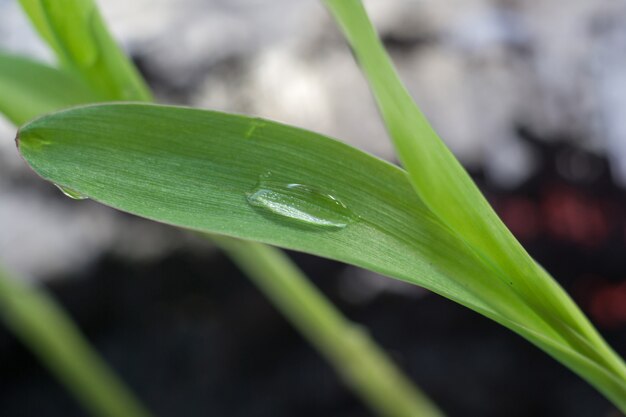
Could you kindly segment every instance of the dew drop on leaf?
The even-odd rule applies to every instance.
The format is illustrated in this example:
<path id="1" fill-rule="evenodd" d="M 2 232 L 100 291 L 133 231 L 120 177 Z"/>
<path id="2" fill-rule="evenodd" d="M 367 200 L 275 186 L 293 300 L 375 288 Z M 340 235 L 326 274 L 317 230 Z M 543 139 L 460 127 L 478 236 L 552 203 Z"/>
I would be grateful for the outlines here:
<path id="1" fill-rule="evenodd" d="M 58 188 L 59 188 L 64 195 L 72 199 L 77 200 L 84 200 L 89 198 L 79 192 L 67 187 L 56 184 L 54 185 Z"/>
<path id="2" fill-rule="evenodd" d="M 297 183 L 289 183 L 271 180 L 270 174 L 264 174 L 254 190 L 247 194 L 247 200 L 250 205 L 263 209 L 292 221 L 308 225 L 332 229 L 341 229 L 359 219 L 345 204 L 332 194 L 314 186 Z"/>

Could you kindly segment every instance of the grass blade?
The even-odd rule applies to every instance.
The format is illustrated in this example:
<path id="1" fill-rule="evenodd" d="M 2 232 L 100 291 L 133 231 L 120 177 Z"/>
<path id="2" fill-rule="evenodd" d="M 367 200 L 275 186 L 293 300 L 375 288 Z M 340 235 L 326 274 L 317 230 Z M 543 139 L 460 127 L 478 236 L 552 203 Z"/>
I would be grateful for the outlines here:
<path id="1" fill-rule="evenodd" d="M 360 0 L 324 0 L 345 34 L 370 85 L 386 125 L 403 164 L 409 173 L 412 184 L 426 206 L 476 253 L 485 263 L 490 265 L 496 279 L 510 283 L 510 291 L 529 306 L 577 352 L 608 372 L 623 386 L 626 382 L 626 368 L 623 362 L 602 339 L 594 328 L 562 289 L 528 254 L 500 220 L 469 176 L 436 133 L 403 86 L 366 13 Z M 578 369 L 580 373 L 626 411 L 626 402 L 624 394 L 611 388 L 609 383 L 599 381 L 591 370 L 587 373 Z M 553 353 L 556 358 L 574 367 L 564 355 Z"/>
<path id="2" fill-rule="evenodd" d="M 295 266 L 283 252 L 266 245 L 220 236 L 211 235 L 211 239 L 220 245 L 237 263 L 273 303 L 292 323 L 327 359 L 357 394 L 373 409 L 381 415 L 392 417 L 439 417 L 444 416 L 433 403 L 413 386 L 409 380 L 400 372 L 385 354 L 360 327 L 349 322 L 341 314 L 308 280 Z"/>
<path id="3" fill-rule="evenodd" d="M 151 101 L 151 94 L 142 78 L 111 37 L 93 0 L 19 0 L 22 6 L 41 36 L 55 52 L 62 66 L 82 78 L 106 100 L 118 100 Z"/>
<path id="4" fill-rule="evenodd" d="M 86 1 L 82 2 L 70 1 L 64 3 L 65 9 L 60 13 L 54 9 L 55 3 L 24 0 L 22 3 L 42 35 L 54 49 L 61 63 L 83 77 L 90 85 L 93 91 L 104 91 L 109 99 L 123 99 L 139 101 L 150 101 L 150 95 L 131 64 L 119 53 L 103 25 L 98 30 L 100 42 L 93 42 L 90 47 L 80 44 L 81 40 L 74 37 L 76 29 L 64 32 L 69 26 L 62 20 L 69 15 L 80 16 L 74 23 L 85 26 L 85 7 L 91 9 L 89 13 L 98 15 L 92 2 Z M 347 376 L 357 393 L 371 394 L 371 398 L 365 397 L 365 401 L 371 403 L 385 416 L 417 415 L 437 415 L 436 409 L 401 373 L 373 342 L 365 341 L 364 346 L 356 351 L 364 356 L 352 360 L 362 363 L 364 369 L 379 368 L 379 373 L 385 376 L 385 380 L 379 382 Z M 276 279 L 288 279 L 299 288 L 300 296 L 316 299 L 319 305 L 328 304 L 327 311 L 331 310 L 330 305 L 321 294 L 308 285 L 306 278 L 293 265 L 276 272 L 282 272 Z M 35 115 L 20 109 L 9 116 L 17 125 Z M 82 55 L 93 53 L 105 58 L 99 65 L 92 65 Z M 343 347 L 349 349 L 347 338 L 338 337 L 333 343 L 336 351 Z M 246 266 L 257 264 L 260 268 L 267 256 L 256 260 L 254 256 L 246 256 Z M 50 107 L 44 110 L 36 110 L 41 113 L 65 107 L 63 103 L 50 103 Z M 388 395 L 393 401 L 383 401 L 380 394 L 390 391 L 386 387 L 391 387 L 394 395 Z M 280 254 L 270 248 L 260 248 L 278 259 Z M 17 96 L 29 92 L 18 88 L 12 92 Z M 52 89 L 42 86 L 38 93 L 44 95 Z M 302 315 L 311 315 L 311 319 L 316 323 L 312 312 L 302 311 Z M 280 293 L 275 293 L 275 298 L 280 299 Z M 346 369 L 336 364 L 337 370 Z M 336 316 L 338 323 L 341 318 L 337 312 Z M 92 101 L 102 101 L 102 97 Z M 241 241 L 239 245 L 246 245 Z"/>
<path id="5" fill-rule="evenodd" d="M 14 124 L 19 125 L 37 116 L 52 111 L 75 105 L 88 103 L 102 100 L 102 97 L 92 91 L 88 85 L 80 80 L 72 73 L 54 68 L 23 57 L 0 52 L 0 90 L 2 94 L 0 98 L 0 113 L 5 114 Z"/>
<path id="6" fill-rule="evenodd" d="M 407 417 L 411 416 L 436 417 L 443 415 L 399 370 L 372 340 L 357 332 L 354 328 L 308 280 L 281 251 L 264 245 L 214 235 L 209 237 L 233 259 L 272 300 L 286 316 L 330 362 L 346 382 L 363 400 L 383 416 L 394 417 Z M 43 330 L 45 325 L 44 318 L 40 318 L 43 322 L 38 326 L 31 326 L 28 335 L 29 344 L 70 389 L 85 403 L 90 403 L 90 397 L 82 392 L 95 390 L 112 399 L 115 395 L 100 387 L 108 381 L 99 381 L 99 372 L 78 361 L 85 374 L 82 380 L 64 376 L 64 357 L 59 358 L 58 351 L 72 351 L 72 346 L 65 346 L 62 339 L 53 337 Z M 56 91 L 44 85 L 36 91 L 43 99 L 39 108 L 43 113 L 69 105 L 64 100 L 45 96 Z M 24 106 L 7 115 L 15 123 L 28 118 L 33 110 L 29 106 Z M 48 307 L 37 305 L 46 299 L 41 297 L 31 299 L 30 307 L 21 310 L 23 314 L 33 308 L 44 309 Z M 16 293 L 7 291 L 5 300 L 0 295 L 0 307 L 11 310 L 13 304 L 5 305 Z M 22 94 L 30 94 L 27 88 L 16 88 L 7 99 L 20 99 Z M 26 326 L 23 321 L 17 321 L 12 328 L 17 332 L 26 332 L 20 326 Z M 86 407 L 93 411 L 102 406 L 96 401 Z M 0 108 L 11 101 L 0 98 Z M 129 412 L 114 416 L 135 416 Z M 55 68 L 43 67 L 47 70 L 60 73 Z M 97 415 L 112 416 L 101 412 Z M 77 333 L 73 339 L 81 337 Z M 123 404 L 124 400 L 115 402 Z"/>
<path id="7" fill-rule="evenodd" d="M 116 208 L 151 219 L 186 228 L 248 239 L 315 254 L 353 264 L 428 288 L 477 311 L 516 331 L 584 376 L 621 407 L 626 407 L 626 385 L 619 372 L 598 359 L 605 353 L 576 333 L 564 333 L 529 304 L 502 279 L 497 271 L 426 207 L 414 191 L 406 173 L 398 168 L 339 142 L 314 133 L 264 120 L 196 109 L 138 104 L 106 104 L 74 108 L 39 118 L 20 129 L 18 142 L 21 154 L 34 170 L 46 179 Z M 262 209 L 248 201 L 264 182 L 269 171 L 271 176 L 270 190 L 281 197 L 270 201 L 315 214 L 327 213 L 329 200 L 304 193 L 285 194 L 286 185 L 301 184 L 333 196 L 352 212 L 354 220 L 345 227 L 331 228 L 293 219 L 288 211 Z"/>
<path id="8" fill-rule="evenodd" d="M 133 396 L 110 370 L 84 339 L 71 320 L 46 292 L 26 284 L 11 277 L 0 269 L 0 314 L 5 323 L 19 338 L 73 393 L 94 416 L 109 417 L 148 417 L 149 413 L 135 400 Z"/>
<path id="9" fill-rule="evenodd" d="M 414 194 L 404 172 L 389 164 L 339 142 L 307 131 L 259 119 L 189 108 L 124 103 L 84 106 L 42 117 L 21 128 L 19 134 L 20 151 L 28 163 L 44 178 L 114 207 L 163 222 L 192 229 L 238 236 L 345 260 L 370 266 L 408 280 L 418 271 L 430 286 L 468 297 L 465 283 L 442 285 L 441 280 L 421 273 L 436 270 L 429 257 L 451 252 L 467 253 L 464 246 L 447 232 Z M 248 198 L 269 172 L 275 184 L 303 183 L 337 196 L 359 220 L 344 228 L 320 228 L 298 221 L 284 221 L 285 217 L 248 203 Z M 373 243 L 364 249 L 357 242 L 365 237 Z M 414 253 L 412 265 L 399 261 Z"/>
<path id="10" fill-rule="evenodd" d="M 184 108 L 135 104 L 110 104 L 75 108 L 38 119 L 20 129 L 19 149 L 28 163 L 44 178 L 119 209 L 159 221 L 196 230 L 219 233 L 263 242 L 320 255 L 360 266 L 428 288 L 511 327 L 515 321 L 560 343 L 562 339 L 510 291 L 508 286 L 493 278 L 493 272 L 459 239 L 429 211 L 414 193 L 404 171 L 344 144 L 310 132 L 268 121 L 214 112 Z M 345 228 L 322 228 L 299 222 L 249 204 L 247 198 L 269 171 L 275 184 L 303 183 L 332 193 L 354 212 L 356 220 Z M 301 207 L 302 195 L 294 202 Z"/>

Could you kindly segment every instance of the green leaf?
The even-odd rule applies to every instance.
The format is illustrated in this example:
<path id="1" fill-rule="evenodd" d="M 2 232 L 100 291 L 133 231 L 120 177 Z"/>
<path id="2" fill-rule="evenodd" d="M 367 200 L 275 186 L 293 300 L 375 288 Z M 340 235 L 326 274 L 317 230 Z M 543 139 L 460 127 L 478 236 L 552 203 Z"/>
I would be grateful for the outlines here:
<path id="1" fill-rule="evenodd" d="M 111 37 L 93 0 L 21 0 L 19 1 L 43 39 L 49 44 L 56 54 L 62 66 L 82 77 L 90 86 L 107 100 L 122 100 L 151 101 L 151 95 L 142 78 Z"/>
<path id="2" fill-rule="evenodd" d="M 24 158 L 43 178 L 118 209 L 158 221 L 186 228 L 254 240 L 339 260 L 425 287 L 475 310 L 514 330 L 555 356 L 578 372 L 586 375 L 619 405 L 625 403 L 626 385 L 618 372 L 597 358 L 597 348 L 583 339 L 574 343 L 569 334 L 527 303 L 515 289 L 516 281 L 503 281 L 499 272 L 434 214 L 415 193 L 405 171 L 339 142 L 314 133 L 264 120 L 195 109 L 135 104 L 111 104 L 80 107 L 45 116 L 26 125 L 19 131 L 19 148 Z M 346 226 L 329 227 L 309 220 L 315 218 L 326 219 L 333 207 L 328 198 L 340 202 L 339 214 Z M 267 190 L 267 206 L 260 206 L 255 199 L 259 190 Z"/>
<path id="3" fill-rule="evenodd" d="M 66 385 L 94 416 L 109 417 L 150 417 L 148 411 L 138 403 L 124 385 L 88 344 L 72 321 L 47 292 L 10 276 L 0 268 L 0 316 L 4 322 L 34 354 L 40 358 Z"/>
<path id="4" fill-rule="evenodd" d="M 37 116 L 52 111 L 75 105 L 101 101 L 101 97 L 96 94 L 83 82 L 67 71 L 59 70 L 23 57 L 7 54 L 0 52 L 0 112 L 6 115 L 14 124 L 19 125 Z"/>
<path id="5" fill-rule="evenodd" d="M 287 256 L 280 250 L 267 245 L 221 236 L 212 235 L 209 237 L 226 252 L 283 314 L 333 366 L 355 393 L 359 394 L 365 403 L 382 416 L 397 417 L 443 417 L 443 413 L 402 374 L 380 347 L 373 340 L 362 326 L 356 325 L 345 318 L 307 278 Z"/>
<path id="6" fill-rule="evenodd" d="M 329 329 L 350 330 L 347 325 L 342 326 L 342 317 L 338 314 L 324 314 L 333 311 L 332 306 L 322 295 L 309 286 L 305 277 L 281 255 L 279 250 L 267 247 L 247 246 L 248 242 L 236 242 L 232 240 L 224 240 L 232 243 L 228 245 L 231 252 L 233 247 L 242 248 L 234 252 L 245 257 L 239 264 L 260 266 L 254 269 L 268 271 L 274 273 L 255 273 L 256 282 L 289 282 L 293 292 L 289 295 L 301 300 L 316 300 L 317 310 L 308 310 L 309 302 L 298 305 L 299 313 L 291 309 L 284 310 L 288 319 L 293 320 L 294 316 L 307 317 L 308 326 L 299 325 L 299 320 L 295 320 L 296 327 L 310 336 L 313 343 L 318 346 L 333 346 L 330 350 L 321 348 L 322 352 L 331 360 L 337 370 L 363 399 L 382 415 L 398 417 L 419 415 L 428 416 L 441 415 L 433 404 L 404 378 L 389 358 L 370 341 L 365 338 L 351 337 L 352 331 L 340 336 L 336 331 L 332 340 L 319 340 L 306 329 L 316 328 L 323 333 Z M 64 27 L 63 18 L 68 14 L 80 12 L 81 4 L 69 2 L 63 4 L 70 9 L 61 13 L 47 14 L 43 20 L 38 12 L 45 9 L 33 7 L 31 15 L 35 24 L 42 29 L 42 34 L 55 49 L 61 61 L 68 63 L 78 76 L 83 76 L 95 91 L 100 90 L 102 85 L 114 86 L 109 92 L 115 93 L 115 88 L 123 92 L 126 84 L 133 84 L 134 72 L 126 72 L 115 78 L 112 83 L 106 83 L 110 72 L 106 70 L 94 72 L 79 59 L 73 59 L 78 62 L 72 66 L 72 59 L 67 57 L 66 50 L 73 51 L 80 40 L 72 36 L 60 38 L 50 35 L 49 26 Z M 111 94 L 112 99 L 149 100 L 149 94 L 141 94 L 142 90 L 138 89 L 138 94 Z M 340 362 L 332 352 L 346 352 L 358 353 L 358 357 L 353 360 Z M 268 291 L 267 287 L 276 288 L 276 285 L 267 285 L 265 289 L 280 307 L 282 291 Z M 83 50 L 79 44 L 78 55 L 101 51 L 99 44 Z M 294 190 L 286 189 L 286 195 L 300 195 L 315 191 L 304 188 Z M 262 268 L 268 258 L 275 259 L 282 268 Z M 67 188 L 60 188 L 71 198 L 82 198 L 81 194 Z M 259 190 L 257 202 L 268 201 L 265 197 L 272 197 Z M 122 57 L 117 60 L 119 65 L 133 66 Z M 247 252 L 253 252 L 259 257 L 247 256 Z M 238 259 L 238 255 L 233 255 L 233 259 Z"/>
<path id="7" fill-rule="evenodd" d="M 465 254 L 473 259 L 466 246 L 447 231 L 414 194 L 404 172 L 396 167 L 334 140 L 310 132 L 268 121 L 196 109 L 136 104 L 110 104 L 80 107 L 35 120 L 21 129 L 19 135 L 20 150 L 30 165 L 44 178 L 119 209 L 159 221 L 192 229 L 213 232 L 261 241 L 354 263 L 414 282 L 417 275 L 425 286 L 464 300 L 478 308 L 488 309 L 480 299 L 472 295 L 472 283 L 440 278 L 439 268 L 431 259 L 446 259 L 449 253 Z M 338 199 L 352 214 L 356 220 L 342 228 L 319 227 L 251 204 L 249 200 L 267 180 L 268 174 L 271 178 L 270 188 L 276 189 L 276 185 L 303 184 Z M 460 256 L 450 263 L 468 273 L 476 271 L 478 283 L 484 268 L 466 268 L 466 257 Z M 310 210 L 307 205 L 318 203 L 314 200 L 293 200 L 294 206 Z"/>
<path id="8" fill-rule="evenodd" d="M 366 13 L 360 0 L 324 0 L 344 32 L 369 83 L 403 166 L 407 169 L 413 186 L 426 206 L 482 259 L 491 266 L 495 280 L 513 283 L 512 290 L 571 345 L 598 364 L 613 373 L 621 384 L 626 384 L 626 368 L 622 360 L 609 348 L 583 314 L 554 280 L 531 258 L 498 217 L 464 169 L 436 133 L 403 86 Z M 607 387 L 598 387 L 625 410 L 626 402 L 624 394 L 615 396 Z M 579 372 L 597 386 L 592 375 Z M 566 361 L 556 353 L 557 359 Z"/>

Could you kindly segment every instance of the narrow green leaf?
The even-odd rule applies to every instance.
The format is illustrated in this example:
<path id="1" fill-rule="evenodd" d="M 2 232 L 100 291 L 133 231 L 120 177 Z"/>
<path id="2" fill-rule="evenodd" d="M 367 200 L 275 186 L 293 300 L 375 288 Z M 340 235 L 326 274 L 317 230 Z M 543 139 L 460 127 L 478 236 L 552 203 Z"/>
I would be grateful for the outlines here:
<path id="1" fill-rule="evenodd" d="M 364 401 L 381 415 L 392 417 L 443 417 L 442 412 L 425 396 L 413 386 L 369 336 L 365 330 L 346 319 L 302 273 L 281 250 L 265 245 L 221 236 L 209 236 L 238 264 L 273 303 L 292 323 L 327 359 L 356 393 L 360 394 Z"/>
<path id="2" fill-rule="evenodd" d="M 425 206 L 413 190 L 406 173 L 398 168 L 339 142 L 314 133 L 264 120 L 195 109 L 137 104 L 110 104 L 79 107 L 36 119 L 19 131 L 19 148 L 24 158 L 43 178 L 116 208 L 151 219 L 182 227 L 259 241 L 343 261 L 423 286 L 469 307 L 516 331 L 588 378 L 618 404 L 625 405 L 626 385 L 618 372 L 599 358 L 600 354 L 595 345 L 576 342 L 525 302 L 514 289 L 515 282 L 501 280 L 499 273 Z M 315 223 L 311 218 L 327 219 L 329 209 L 334 220 L 340 215 L 346 225 L 335 227 Z M 266 190 L 267 203 L 264 207 L 253 201 L 259 190 Z M 329 200 L 339 201 L 341 208 L 333 208 Z M 301 192 L 300 185 L 313 192 Z"/>
<path id="3" fill-rule="evenodd" d="M 137 104 L 111 104 L 79 107 L 36 119 L 19 131 L 19 148 L 24 158 L 43 178 L 116 208 L 154 220 L 182 227 L 259 241 L 343 261 L 423 286 L 473 309 L 514 330 L 554 355 L 578 372 L 595 375 L 594 382 L 611 398 L 626 398 L 626 385 L 616 373 L 557 331 L 511 290 L 511 283 L 500 280 L 491 267 L 432 213 L 415 194 L 405 172 L 398 168 L 339 142 L 314 133 L 268 121 L 195 109 Z M 310 222 L 307 216 L 326 216 L 330 196 L 351 212 L 345 226 L 332 228 Z M 249 201 L 261 187 L 269 191 L 269 207 L 262 207 Z M 287 193 L 295 183 L 309 188 L 313 193 Z M 278 210 L 273 204 L 285 205 Z"/>
<path id="4" fill-rule="evenodd" d="M 134 104 L 110 104 L 77 108 L 35 120 L 21 129 L 19 135 L 20 150 L 27 161 L 44 178 L 119 209 L 167 223 L 198 230 L 221 233 L 275 244 L 353 263 L 413 282 L 419 275 L 421 284 L 483 310 L 491 310 L 475 293 L 501 291 L 507 287 L 502 284 L 483 286 L 485 270 L 475 256 L 430 213 L 413 192 L 404 171 L 344 144 L 310 132 L 268 121 L 196 109 Z M 351 222 L 344 227 L 330 228 L 299 219 L 298 209 L 310 213 L 320 205 L 319 194 L 337 199 L 350 213 Z M 261 185 L 273 192 L 282 191 L 291 184 L 300 184 L 316 190 L 311 199 L 299 195 L 284 198 L 294 210 L 287 214 L 249 202 Z M 475 282 L 440 277 L 442 268 L 433 259 L 462 276 L 475 274 Z M 322 208 L 327 209 L 328 198 L 321 198 Z M 451 252 L 460 254 L 449 261 Z"/>
<path id="5" fill-rule="evenodd" d="M 361 264 L 409 280 L 415 275 L 423 275 L 427 285 L 472 301 L 475 305 L 482 305 L 478 298 L 466 296 L 471 283 L 437 280 L 438 271 L 430 258 L 446 259 L 449 253 L 468 253 L 466 247 L 449 233 L 414 195 L 404 172 L 389 164 L 341 143 L 313 133 L 271 122 L 245 117 L 195 109 L 135 104 L 111 104 L 80 107 L 37 119 L 19 131 L 20 151 L 30 165 L 44 178 L 119 209 L 159 221 L 202 231 L 215 232 L 262 241 Z M 272 181 L 267 190 L 275 192 L 279 185 L 302 184 L 337 199 L 351 212 L 353 222 L 342 228 L 319 227 L 299 218 L 298 209 L 311 212 L 319 202 L 314 193 L 311 199 L 290 196 L 284 200 L 294 208 L 292 215 L 279 214 L 270 208 L 265 209 L 248 201 L 270 177 Z M 248 132 L 254 125 L 256 129 L 251 136 Z"/>
<path id="6" fill-rule="evenodd" d="M 586 318 L 558 284 L 531 258 L 498 217 L 464 169 L 441 140 L 403 86 L 366 13 L 360 0 L 324 0 L 344 32 L 371 87 L 383 118 L 403 164 L 409 173 L 412 184 L 424 203 L 447 226 L 469 246 L 485 263 L 490 265 L 496 279 L 512 283 L 512 291 L 537 313 L 576 350 L 613 374 L 621 384 L 626 384 L 626 368 L 623 362 L 606 344 Z M 625 395 L 620 398 L 608 393 L 609 387 L 598 387 L 625 409 Z M 589 374 L 579 372 L 597 386 L 598 382 Z M 565 360 L 556 353 L 557 359 Z"/>
<path id="7" fill-rule="evenodd" d="M 385 380 L 367 380 L 363 378 L 350 378 L 350 372 L 341 372 L 347 368 L 336 363 L 336 368 L 352 383 L 356 392 L 369 395 L 363 400 L 375 406 L 381 414 L 386 416 L 423 415 L 435 415 L 436 408 L 421 394 L 417 388 L 411 389 L 410 383 L 402 378 L 401 372 L 387 359 L 381 350 L 377 350 L 374 343 L 364 344 L 370 348 L 361 349 L 359 360 L 363 362 L 363 370 L 378 367 L 385 376 Z M 33 7 L 32 17 L 36 25 L 42 29 L 42 34 L 56 50 L 61 61 L 69 62 L 69 66 L 89 81 L 94 90 L 99 90 L 101 85 L 105 85 L 110 72 L 106 70 L 98 72 L 91 71 L 89 67 L 84 65 L 72 65 L 71 60 L 66 58 L 65 50 L 74 50 L 72 42 L 78 41 L 71 36 L 62 39 L 54 37 L 49 27 L 61 24 L 64 14 L 47 14 L 44 18 L 49 18 L 51 22 L 41 18 L 43 8 Z M 318 299 L 318 304 L 322 305 L 325 300 L 321 295 L 308 287 L 306 279 L 294 266 L 273 271 L 279 274 L 275 277 L 265 277 L 278 281 L 289 279 L 293 286 L 300 288 L 299 294 L 304 297 L 309 296 Z M 141 89 L 138 94 L 110 95 L 114 99 L 149 100 L 149 93 L 141 94 Z M 133 84 L 134 73 L 128 72 L 114 80 L 123 92 L 125 84 Z M 344 345 L 353 339 L 337 337 L 332 343 L 338 349 L 350 347 Z M 248 256 L 246 264 L 262 265 L 266 257 L 260 255 L 258 260 Z M 66 187 L 60 189 L 73 198 L 81 195 Z M 393 391 L 394 395 L 388 395 L 388 400 L 378 400 L 383 393 Z M 317 322 L 313 311 L 301 313 L 309 316 L 313 322 Z M 117 62 L 132 67 L 125 59 L 121 58 Z M 264 198 L 261 191 L 257 194 L 259 204 Z M 266 254 L 278 253 L 269 248 L 265 248 Z M 341 324 L 341 315 L 336 315 L 335 321 Z M 94 49 L 87 49 L 78 53 L 89 53 Z M 256 127 L 256 125 L 247 133 L 251 135 Z M 301 194 L 306 190 L 303 188 L 298 190 Z M 93 45 L 97 52 L 99 45 Z M 332 321 L 325 325 L 333 325 Z M 288 314 L 288 319 L 294 318 Z M 288 190 L 291 194 L 295 190 Z M 246 245 L 242 242 L 238 245 Z"/>
<path id="8" fill-rule="evenodd" d="M 102 101 L 102 98 L 95 93 L 83 82 L 73 74 L 31 60 L 26 58 L 0 52 L 0 111 L 14 124 L 19 125 L 35 117 L 48 112 L 80 104 Z"/>
<path id="9" fill-rule="evenodd" d="M 109 417 L 148 417 L 149 413 L 134 398 L 131 394 L 87 343 L 71 320 L 45 291 L 13 278 L 0 269 L 0 316 L 5 323 L 21 340 L 36 355 L 57 375 L 94 416 Z"/>
<path id="10" fill-rule="evenodd" d="M 62 66 L 84 78 L 90 86 L 107 100 L 120 100 L 151 101 L 151 95 L 142 78 L 111 37 L 93 0 L 21 0 L 19 1 L 43 39 L 49 44 L 56 54 Z"/>

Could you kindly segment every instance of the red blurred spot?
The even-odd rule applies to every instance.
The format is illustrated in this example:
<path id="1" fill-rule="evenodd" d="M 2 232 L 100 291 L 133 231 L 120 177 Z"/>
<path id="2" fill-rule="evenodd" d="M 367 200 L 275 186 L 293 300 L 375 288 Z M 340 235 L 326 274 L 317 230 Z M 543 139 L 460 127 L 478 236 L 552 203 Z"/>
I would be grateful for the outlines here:
<path id="1" fill-rule="evenodd" d="M 608 236 L 610 227 L 607 213 L 599 202 L 589 199 L 577 192 L 563 187 L 549 189 L 542 203 L 542 218 L 546 229 L 554 239 L 569 241 L 580 245 L 595 246 L 603 242 Z"/>
<path id="2" fill-rule="evenodd" d="M 535 203 L 526 198 L 516 197 L 502 201 L 498 208 L 499 214 L 503 221 L 515 236 L 521 240 L 529 240 L 536 237 L 540 230 L 540 221 L 538 217 L 538 209 Z"/>
<path id="3" fill-rule="evenodd" d="M 595 321 L 605 327 L 618 327 L 626 324 L 626 282 L 617 285 L 607 284 L 597 289 L 591 297 L 590 312 Z"/>

